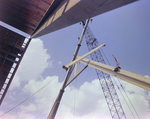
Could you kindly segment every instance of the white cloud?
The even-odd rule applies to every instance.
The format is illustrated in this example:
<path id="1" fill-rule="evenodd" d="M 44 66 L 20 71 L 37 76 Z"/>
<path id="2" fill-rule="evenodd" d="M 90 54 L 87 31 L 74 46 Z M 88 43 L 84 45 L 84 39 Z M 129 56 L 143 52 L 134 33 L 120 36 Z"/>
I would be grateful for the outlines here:
<path id="1" fill-rule="evenodd" d="M 25 111 L 21 111 L 17 114 L 17 118 L 15 119 L 35 119 L 35 116 L 34 115 L 29 113 Z"/>
<path id="2" fill-rule="evenodd" d="M 11 114 L 8 114 L 4 116 L 3 115 L 2 119 L 16 119 L 16 116 Z M 5 112 L 2 111 L 0 111 L 0 115 L 1 115 Z"/>
<path id="3" fill-rule="evenodd" d="M 71 86 L 67 87 L 59 107 L 56 117 L 56 119 L 68 119 L 73 118 L 73 115 L 77 119 L 97 119 L 101 118 L 106 119 L 110 119 L 111 117 L 107 107 L 107 105 L 102 92 L 101 89 L 98 79 L 96 79 L 90 82 L 85 82 L 85 83 L 81 85 L 79 89 L 75 89 L 77 88 Z M 62 82 L 58 82 L 58 77 L 55 79 L 46 87 L 33 97 L 33 101 L 28 103 L 29 104 L 23 104 L 18 110 L 12 117 L 15 115 L 15 118 L 20 119 L 22 119 L 20 115 L 18 114 L 26 115 L 25 118 L 27 115 L 32 119 L 37 119 L 40 114 L 41 118 L 39 119 L 44 119 L 44 118 L 48 116 L 50 110 L 58 93 L 60 88 L 61 88 Z M 125 90 L 126 90 L 128 95 L 132 102 L 139 115 L 142 119 L 149 119 L 150 111 L 148 107 L 149 105 L 145 95 L 145 90 L 139 88 L 130 84 L 126 84 L 125 86 Z M 24 88 L 24 92 L 27 93 L 32 94 L 44 85 L 54 78 L 54 76 L 52 77 L 47 77 L 44 79 L 38 81 L 32 80 L 31 80 L 26 84 Z M 124 109 L 127 114 L 127 118 L 133 119 L 132 115 L 127 113 L 130 113 L 126 106 L 123 105 Z M 74 114 L 74 109 L 75 109 L 75 115 L 72 114 Z M 76 93 L 76 97 L 75 99 L 75 95 Z M 74 108 L 74 104 L 75 104 L 75 108 Z M 146 95 L 149 95 L 149 91 L 148 94 Z M 24 112 L 21 111 L 24 110 Z M 43 118 L 42 117 L 43 114 Z"/>
<path id="4" fill-rule="evenodd" d="M 148 97 L 150 93 L 150 92 L 136 86 L 123 81 L 121 81 L 123 86 L 124 86 L 126 92 L 134 107 L 138 114 L 140 118 L 144 119 L 148 119 L 150 117 L 148 116 L 150 113 L 150 97 L 148 100 Z M 123 107 L 126 113 L 127 117 L 130 117 L 132 119 L 132 118 L 134 119 L 122 96 L 121 95 L 120 99 L 122 102 Z M 134 115 L 135 116 L 137 117 L 133 109 L 128 100 L 126 96 L 125 97 Z M 120 95 L 120 93 L 117 94 Z"/>
<path id="5" fill-rule="evenodd" d="M 27 106 L 23 106 L 25 105 L 21 106 L 22 110 L 24 110 L 28 112 L 28 111 L 31 112 L 38 110 L 36 109 L 36 105 L 31 103 L 30 102 Z"/>
<path id="6" fill-rule="evenodd" d="M 11 85 L 9 90 L 11 90 L 15 88 L 20 86 L 20 78 L 17 74 L 15 77 L 15 80 L 12 81 Z"/>
<path id="7" fill-rule="evenodd" d="M 35 116 L 31 114 L 27 113 L 29 112 L 22 111 L 18 111 L 20 112 L 17 112 L 9 114 L 9 113 L 6 115 L 0 118 L 3 119 L 35 119 Z M 5 112 L 0 111 L 0 114 L 3 114 Z"/>
<path id="8" fill-rule="evenodd" d="M 104 116 L 109 114 L 108 110 L 106 109 L 108 111 L 102 110 L 100 112 L 98 111 L 102 108 L 107 108 L 107 106 L 103 97 L 103 93 L 99 91 L 101 90 L 100 87 L 99 82 L 98 80 L 94 80 L 91 82 L 86 82 L 78 89 L 74 88 L 76 87 L 70 87 L 72 86 L 67 87 L 61 102 L 59 110 L 57 114 L 56 119 L 69 119 L 73 116 L 74 110 L 74 99 L 75 99 L 74 95 L 76 91 L 76 101 L 75 103 L 76 111 L 75 113 L 77 118 L 89 119 L 90 116 L 90 119 L 94 116 L 95 119 L 102 115 Z M 36 109 L 40 111 L 40 112 L 44 114 L 48 114 L 53 104 L 53 103 L 57 96 L 60 88 L 61 88 L 62 83 L 58 82 L 58 77 L 53 81 L 44 89 L 36 95 L 35 96 L 35 100 L 34 102 L 37 108 Z M 29 92 L 32 94 L 42 86 L 47 83 L 55 77 L 46 77 L 48 78 L 41 80 L 43 81 L 36 81 L 30 80 L 28 84 L 25 86 L 24 90 L 25 92 Z M 109 118 L 111 117 L 109 116 L 108 116 Z"/>
<path id="9" fill-rule="evenodd" d="M 46 68 L 52 67 L 51 66 L 50 56 L 47 54 L 46 50 L 47 51 L 44 47 L 43 42 L 39 39 L 32 39 L 32 40 L 24 56 L 22 61 L 14 78 L 5 98 L 1 107 L 1 111 L 2 109 L 3 111 L 3 113 L 11 108 L 15 105 L 16 105 L 20 102 L 25 98 L 27 97 L 29 93 L 28 94 L 24 94 L 22 91 L 23 88 L 26 82 L 27 83 L 31 80 L 39 80 L 42 78 L 42 74 Z M 37 107 L 35 107 L 34 103 L 28 103 L 30 104 L 25 104 L 21 106 L 22 107 L 15 110 L 15 114 L 13 113 L 12 115 L 8 114 L 5 116 L 4 117 L 4 118 L 9 119 L 17 118 L 18 119 L 20 118 L 21 119 L 22 117 L 27 118 L 31 118 L 32 119 L 36 117 L 32 115 L 34 114 L 30 114 L 30 112 L 34 112 L 35 111 Z M 22 114 L 22 116 L 20 115 L 18 114 Z M 1 112 L 2 115 L 2 111 Z M 25 111 L 22 111 L 23 110 Z"/>
<path id="10" fill-rule="evenodd" d="M 54 76 L 52 77 L 47 77 L 44 79 L 39 81 L 31 80 L 28 82 L 29 83 L 25 85 L 23 91 L 24 89 L 24 92 L 32 94 L 34 93 L 45 85 L 49 82 L 51 83 L 48 86 L 42 90 L 37 94 L 35 96 L 35 101 L 37 109 L 38 110 L 42 111 L 44 113 L 48 113 L 50 108 L 48 107 L 50 106 L 46 106 L 50 104 L 52 107 L 52 101 L 53 103 L 58 93 L 61 86 L 61 83 L 58 82 L 58 76 Z M 53 78 L 54 80 L 51 82 L 50 82 Z"/>
<path id="11" fill-rule="evenodd" d="M 19 87 L 21 82 L 30 80 L 31 79 L 37 80 L 39 78 L 46 68 L 51 67 L 52 63 L 52 61 L 50 61 L 50 56 L 51 55 L 47 54 L 47 49 L 44 48 L 43 42 L 39 39 L 32 39 L 32 40 L 23 58 L 16 74 L 10 87 L 11 90 L 17 87 Z"/>
<path id="12" fill-rule="evenodd" d="M 32 39 L 32 40 L 25 54 L 19 69 L 18 74 L 22 74 L 24 78 L 23 80 L 36 79 L 37 79 L 39 75 L 43 73 L 45 69 L 49 67 L 51 63 L 50 64 L 49 58 L 50 60 L 50 56 L 47 54 L 46 50 L 47 51 L 44 47 L 43 42 L 39 39 Z M 25 73 L 28 72 L 27 74 Z"/>
<path id="13" fill-rule="evenodd" d="M 81 85 L 79 89 L 70 86 L 66 88 L 66 90 L 61 102 L 60 105 L 58 112 L 56 116 L 56 119 L 69 119 L 73 117 L 74 111 L 74 103 L 75 105 L 75 113 L 76 119 L 97 119 L 102 118 L 107 119 L 111 118 L 110 114 L 108 110 L 107 105 L 102 92 L 101 89 L 98 79 L 96 79 L 90 82 L 85 82 L 85 83 Z M 54 81 L 49 84 L 49 86 L 44 89 L 40 93 L 35 96 L 36 98 L 34 103 L 39 111 L 44 114 L 48 114 L 58 93 L 60 88 L 61 88 L 62 83 L 58 82 L 58 76 Z M 150 118 L 148 116 L 150 112 L 150 110 L 148 107 L 149 105 L 147 100 L 145 97 L 145 90 L 139 88 L 135 86 L 131 86 L 130 84 L 126 84 L 125 89 L 134 106 L 142 119 L 146 119 Z M 42 81 L 31 81 L 25 86 L 24 90 L 30 92 L 31 94 L 40 87 L 46 83 L 54 77 L 48 77 Z M 124 109 L 126 113 L 130 113 L 127 108 L 125 105 L 125 109 Z M 132 119 L 133 118 L 131 114 L 127 114 L 128 118 Z M 76 93 L 76 99 L 75 96 L 75 91 Z M 73 101 L 76 100 L 75 102 Z"/>
<path id="14" fill-rule="evenodd" d="M 63 83 L 58 81 L 59 77 L 57 76 L 50 76 L 43 78 L 41 74 L 43 73 L 45 69 L 49 67 L 50 61 L 49 62 L 50 56 L 46 52 L 43 46 L 43 42 L 39 39 L 36 39 L 31 42 L 31 44 L 22 62 L 17 74 L 14 79 L 14 83 L 11 87 L 12 90 L 9 91 L 9 95 L 2 106 L 0 108 L 0 114 L 2 114 L 6 111 L 20 102 L 27 97 L 33 94 L 43 86 L 49 82 L 54 78 L 55 78 L 51 83 L 39 92 L 33 97 L 13 111 L 2 117 L 4 119 L 46 119 L 54 102 Z M 98 78 L 89 82 L 84 82 L 78 89 L 72 86 L 68 86 L 65 91 L 61 101 L 60 106 L 56 115 L 56 119 L 69 119 L 75 117 L 75 119 L 97 119 L 101 118 L 106 119 L 111 119 L 110 113 L 101 89 L 100 84 Z M 142 119 L 149 119 L 150 113 L 150 92 L 146 91 L 142 89 L 127 83 L 123 82 L 125 89 L 137 111 Z M 122 104 L 123 106 L 128 118 L 133 119 L 132 115 L 130 113 L 124 103 Z M 122 102 L 123 98 L 121 97 L 120 99 Z M 120 97 L 119 93 L 118 94 Z"/>
<path id="15" fill-rule="evenodd" d="M 62 64 L 62 62 L 60 61 L 57 63 Z"/>

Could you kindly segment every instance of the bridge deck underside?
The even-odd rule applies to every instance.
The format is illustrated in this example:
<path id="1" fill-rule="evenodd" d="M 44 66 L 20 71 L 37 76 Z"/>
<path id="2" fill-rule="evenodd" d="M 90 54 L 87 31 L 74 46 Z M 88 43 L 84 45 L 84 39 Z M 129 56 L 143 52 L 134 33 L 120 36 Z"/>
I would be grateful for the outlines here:
<path id="1" fill-rule="evenodd" d="M 16 71 L 15 72 L 16 67 L 20 60 L 24 51 L 25 46 L 24 41 L 25 41 L 25 37 L 22 36 L 1 26 L 0 27 L 0 104 L 7 91 L 7 89 L 9 86 L 12 80 L 13 76 Z"/>

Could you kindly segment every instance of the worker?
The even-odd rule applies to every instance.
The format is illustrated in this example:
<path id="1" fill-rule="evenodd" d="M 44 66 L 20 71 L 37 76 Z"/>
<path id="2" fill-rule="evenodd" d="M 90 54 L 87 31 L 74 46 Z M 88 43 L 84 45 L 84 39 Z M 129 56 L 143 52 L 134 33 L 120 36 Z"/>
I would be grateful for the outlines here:
<path id="1" fill-rule="evenodd" d="M 119 64 L 119 62 L 115 57 L 113 54 L 112 55 L 114 58 L 116 62 L 116 66 L 117 65 L 115 69 L 113 70 L 116 72 L 118 72 L 121 68 Z"/>

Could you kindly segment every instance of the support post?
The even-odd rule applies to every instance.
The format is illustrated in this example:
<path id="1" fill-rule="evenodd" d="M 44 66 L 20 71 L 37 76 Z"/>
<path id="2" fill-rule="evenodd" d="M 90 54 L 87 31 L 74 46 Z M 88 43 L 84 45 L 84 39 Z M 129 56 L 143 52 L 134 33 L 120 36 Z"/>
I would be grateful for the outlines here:
<path id="1" fill-rule="evenodd" d="M 69 68 L 66 75 L 62 88 L 61 88 L 57 98 L 56 99 L 54 104 L 49 114 L 47 119 L 54 119 L 57 111 L 62 97 L 64 92 L 64 90 L 69 79 L 72 72 L 74 68 L 74 65 L 73 65 L 70 67 Z M 82 40 L 84 35 L 89 22 L 89 18 L 86 22 L 86 25 L 85 25 L 83 30 L 79 41 L 74 54 L 73 57 L 72 61 L 76 59 L 77 55 L 81 45 Z"/>

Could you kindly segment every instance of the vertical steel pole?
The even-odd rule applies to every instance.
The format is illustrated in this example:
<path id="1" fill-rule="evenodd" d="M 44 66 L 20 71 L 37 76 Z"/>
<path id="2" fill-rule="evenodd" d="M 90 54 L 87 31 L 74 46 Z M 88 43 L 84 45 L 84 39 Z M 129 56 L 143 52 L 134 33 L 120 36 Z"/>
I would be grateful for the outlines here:
<path id="1" fill-rule="evenodd" d="M 70 66 L 70 67 L 67 72 L 64 82 L 61 89 L 60 90 L 60 91 L 57 97 L 51 110 L 47 118 L 48 119 L 54 119 L 57 111 L 62 97 L 67 83 L 74 68 L 74 66 Z M 86 22 L 86 23 L 83 30 L 79 41 L 74 54 L 72 60 L 72 61 L 76 59 L 77 55 L 81 45 L 82 40 L 84 35 L 89 22 L 89 18 Z"/>

